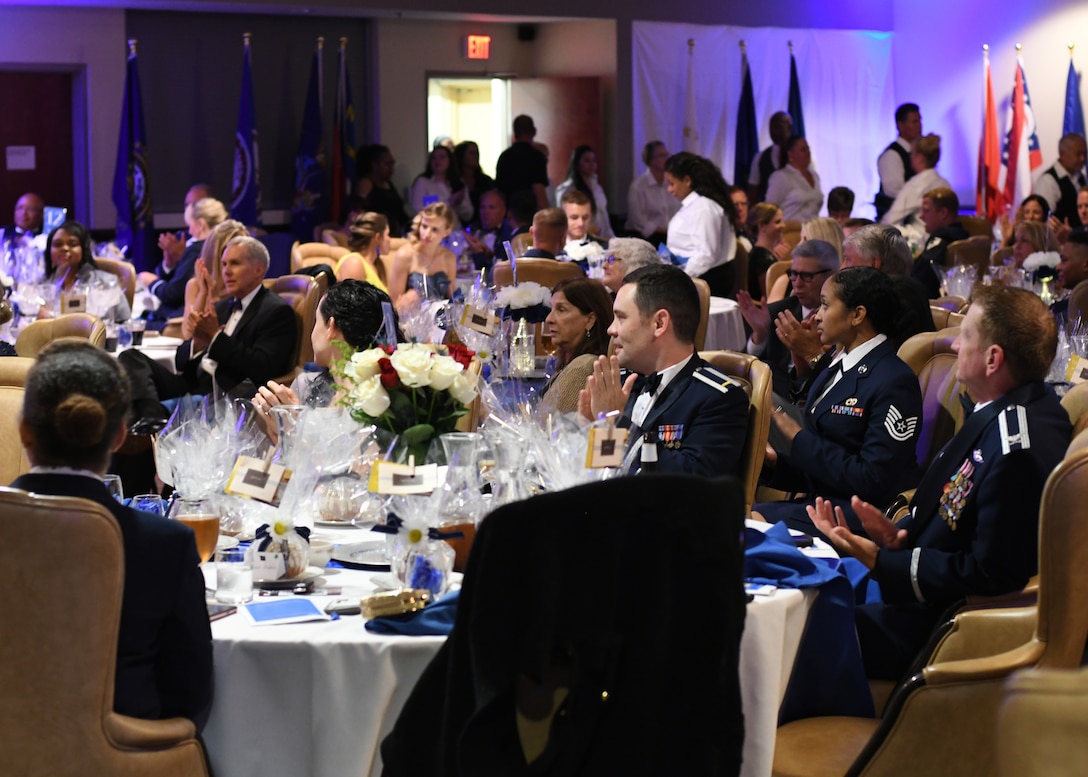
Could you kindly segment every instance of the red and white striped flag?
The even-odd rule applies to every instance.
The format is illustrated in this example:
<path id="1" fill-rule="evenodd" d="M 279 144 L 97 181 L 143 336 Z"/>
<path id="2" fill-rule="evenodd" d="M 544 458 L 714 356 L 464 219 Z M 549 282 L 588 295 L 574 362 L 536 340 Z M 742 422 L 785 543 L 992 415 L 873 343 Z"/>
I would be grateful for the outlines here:
<path id="1" fill-rule="evenodd" d="M 1023 68 L 1022 58 L 1018 53 L 1014 84 L 1008 115 L 1008 131 L 1002 151 L 1002 164 L 999 184 L 1007 204 L 1016 207 L 1031 193 L 1032 171 L 1042 166 L 1042 157 L 1035 129 L 1035 121 Z"/>
<path id="2" fill-rule="evenodd" d="M 976 211 L 979 216 L 984 216 L 994 224 L 1004 211 L 1005 203 L 1003 190 L 999 187 L 1001 156 L 988 50 L 988 46 L 984 46 L 984 81 L 982 133 L 979 144 L 976 195 Z"/>

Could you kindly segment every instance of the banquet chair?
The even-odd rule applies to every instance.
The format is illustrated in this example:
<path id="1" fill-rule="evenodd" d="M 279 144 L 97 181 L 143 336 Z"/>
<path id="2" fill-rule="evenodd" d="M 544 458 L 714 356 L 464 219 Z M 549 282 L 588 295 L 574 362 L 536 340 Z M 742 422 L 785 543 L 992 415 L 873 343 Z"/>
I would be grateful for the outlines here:
<path id="1" fill-rule="evenodd" d="M 930 309 L 934 325 L 937 331 L 948 327 L 948 319 L 952 311 L 945 307 L 941 307 L 936 305 L 931 305 Z"/>
<path id="2" fill-rule="evenodd" d="M 275 380 L 288 386 L 307 362 L 312 362 L 314 357 L 311 336 L 316 320 L 318 306 L 327 288 L 327 281 L 324 275 L 313 276 L 303 275 L 287 275 L 264 280 L 264 286 L 290 304 L 296 315 L 298 335 L 293 370 L 287 374 Z"/>
<path id="3" fill-rule="evenodd" d="M 749 284 L 749 251 L 737 240 L 735 256 L 732 262 L 734 274 L 734 280 L 732 292 L 730 298 L 735 299 L 737 291 L 741 289 L 748 290 Z"/>
<path id="4" fill-rule="evenodd" d="M 1088 315 L 1088 283 L 1080 282 L 1073 290 L 1069 298 L 1069 302 L 1066 317 L 1066 321 L 1076 321 L 1079 319 L 1084 320 Z"/>
<path id="5" fill-rule="evenodd" d="M 745 611 L 739 538 L 743 520 L 743 490 L 736 478 L 711 479 L 657 474 L 589 483 L 502 506 L 481 522 L 467 565 L 453 631 L 415 685 L 382 749 L 385 777 L 433 774 L 569 775 L 576 774 L 735 774 L 739 770 L 743 733 L 739 679 L 739 646 Z M 648 560 L 652 565 L 652 584 L 643 585 Z M 419 731 L 428 731 L 428 746 L 420 747 Z M 661 628 L 647 628 L 648 616 Z"/>
<path id="6" fill-rule="evenodd" d="M 948 641 L 964 630 L 977 632 L 970 640 L 960 636 L 957 654 L 946 645 L 939 646 L 936 659 L 898 685 L 881 719 L 817 718 L 797 721 L 778 728 L 773 773 L 776 777 L 823 777 L 901 775 L 906 763 L 915 774 L 994 774 L 997 770 L 996 724 L 1005 678 L 1024 668 L 1069 669 L 1079 667 L 1088 635 L 1088 577 L 1082 573 L 1088 563 L 1088 522 L 1083 521 L 1079 508 L 1088 489 L 1088 451 L 1083 447 L 1068 454 L 1047 480 L 1039 507 L 1038 594 L 1036 606 L 1011 610 L 975 610 L 957 614 Z M 1030 637 L 1010 648 L 1008 636 L 995 635 L 1005 617 L 1022 618 L 1035 616 Z"/>
<path id="7" fill-rule="evenodd" d="M 1088 428 L 1088 383 L 1081 383 L 1070 388 L 1061 400 L 1061 404 L 1068 414 L 1073 425 L 1073 438 L 1077 438 L 1081 432 Z"/>
<path id="8" fill-rule="evenodd" d="M 772 397 L 772 376 L 769 366 L 757 357 L 733 351 L 709 351 L 698 354 L 712 366 L 729 376 L 740 379 L 744 384 L 749 396 L 749 412 L 746 439 L 739 476 L 745 489 L 746 510 L 750 510 L 755 498 L 764 457 L 774 405 Z"/>
<path id="9" fill-rule="evenodd" d="M 133 264 L 129 262 L 105 257 L 94 257 L 94 262 L 98 269 L 115 274 L 118 278 L 119 284 L 125 295 L 131 309 L 133 303 L 136 285 L 136 272 Z"/>
<path id="10" fill-rule="evenodd" d="M 302 268 L 317 264 L 327 264 L 334 269 L 337 261 L 349 252 L 349 248 L 329 245 L 319 242 L 300 243 L 296 241 L 291 248 L 290 272 L 295 273 Z"/>
<path id="11" fill-rule="evenodd" d="M 992 236 L 986 236 L 976 235 L 963 240 L 954 241 L 948 245 L 948 267 L 963 265 L 973 266 L 977 269 L 979 281 L 989 271 L 990 263 L 990 254 L 992 243 Z"/>
<path id="12" fill-rule="evenodd" d="M 930 301 L 931 307 L 938 307 L 943 308 L 952 312 L 958 312 L 962 310 L 969 304 L 967 299 L 963 297 L 955 295 L 940 296 Z"/>
<path id="13" fill-rule="evenodd" d="M 704 347 L 705 343 L 709 320 L 709 315 L 711 292 L 708 283 L 700 278 L 693 278 L 699 298 L 700 312 L 700 317 L 694 340 L 695 350 L 700 350 Z"/>
<path id="14" fill-rule="evenodd" d="M 990 240 L 993 240 L 993 226 L 985 217 L 961 215 L 959 218 L 960 223 L 970 236 L 983 236 Z"/>
<path id="15" fill-rule="evenodd" d="M 774 263 L 769 266 L 766 272 L 766 284 L 767 292 L 769 293 L 778 279 L 792 268 L 792 260 L 782 260 Z"/>
<path id="16" fill-rule="evenodd" d="M 802 222 L 795 220 L 785 220 L 781 239 L 789 245 L 791 253 L 800 242 L 802 229 Z"/>
<path id="17" fill-rule="evenodd" d="M 88 340 L 100 348 L 105 346 L 106 332 L 105 324 L 98 318 L 88 313 L 71 313 L 51 319 L 43 319 L 32 322 L 21 331 L 16 340 L 15 349 L 19 356 L 33 358 L 49 343 L 55 340 L 71 338 Z"/>
<path id="18" fill-rule="evenodd" d="M 19 433 L 19 419 L 21 415 L 24 395 L 23 385 L 9 385 L 5 383 L 0 385 L 0 482 L 9 483 L 19 476 L 30 471 L 30 464 L 22 445 Z M 33 365 L 33 360 L 16 357 L 0 358 L 0 362 L 27 362 Z M 7 376 L 14 383 L 17 378 L 13 373 Z M 23 380 L 25 380 L 25 371 L 29 369 L 29 365 L 24 368 Z"/>
<path id="19" fill-rule="evenodd" d="M 570 278 L 584 277 L 584 273 L 576 263 L 550 259 L 522 258 L 517 260 L 518 282 L 535 282 L 549 290 L 559 281 Z M 513 285 L 513 275 L 508 261 L 495 262 L 493 269 L 493 280 L 496 288 Z"/>
<path id="20" fill-rule="evenodd" d="M 11 387 L 24 387 L 28 371 L 33 365 L 36 359 L 16 356 L 0 358 L 0 386 Z"/>
<path id="21" fill-rule="evenodd" d="M 80 775 L 110 775 L 114 777 L 195 777 L 208 774 L 193 722 L 187 719 L 145 720 L 114 713 L 114 689 L 124 572 L 123 542 L 119 525 L 104 507 L 83 499 L 43 496 L 0 487 L 0 512 L 4 517 L 5 542 L 0 543 L 0 564 L 15 580 L 34 581 L 30 586 L 5 586 L 0 595 L 0 614 L 6 630 L 0 645 L 0 745 L 3 773 L 23 777 L 76 777 Z"/>
<path id="22" fill-rule="evenodd" d="M 532 246 L 532 236 L 528 231 L 514 236 L 511 240 L 511 246 L 514 251 L 515 257 L 522 257 Z"/>
<path id="23" fill-rule="evenodd" d="M 1011 259 L 1013 255 L 1013 248 L 1009 247 L 1005 247 L 997 250 L 991 256 L 990 262 L 992 267 L 1003 267 L 1007 259 Z"/>
<path id="24" fill-rule="evenodd" d="M 1007 680 L 998 714 L 997 733 L 997 752 L 998 774 L 1002 777 L 1081 777 L 1088 762 L 1088 738 L 1084 735 L 1088 728 L 1088 667 L 1075 670 L 1021 670 Z"/>

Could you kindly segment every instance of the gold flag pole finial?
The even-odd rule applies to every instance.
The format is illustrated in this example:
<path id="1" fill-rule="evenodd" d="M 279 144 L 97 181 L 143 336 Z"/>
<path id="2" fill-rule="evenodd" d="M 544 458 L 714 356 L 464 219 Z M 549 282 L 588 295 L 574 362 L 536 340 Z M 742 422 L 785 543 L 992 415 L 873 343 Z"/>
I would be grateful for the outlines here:
<path id="1" fill-rule="evenodd" d="M 746 54 L 746 48 L 747 48 L 745 40 L 741 39 L 739 42 L 739 46 L 742 53 L 742 54 Z"/>
<path id="2" fill-rule="evenodd" d="M 127 43 L 129 50 L 129 55 L 135 56 L 136 54 L 137 39 L 128 39 Z"/>
<path id="3" fill-rule="evenodd" d="M 984 44 L 983 43 L 982 48 L 984 55 L 984 59 L 988 60 L 989 52 L 989 48 L 988 44 Z"/>
<path id="4" fill-rule="evenodd" d="M 249 32 L 244 32 L 243 34 L 244 46 L 249 47 L 250 45 L 252 34 Z"/>
<path id="5" fill-rule="evenodd" d="M 1016 44 L 1015 45 L 1015 50 L 1016 50 L 1018 54 L 1022 51 L 1022 44 L 1018 43 Z"/>
<path id="6" fill-rule="evenodd" d="M 687 42 L 687 43 L 689 50 L 689 55 L 693 53 L 695 42 L 693 38 L 689 38 Z"/>
<path id="7" fill-rule="evenodd" d="M 788 46 L 791 56 L 794 52 L 794 45 L 792 41 L 788 41 Z"/>
<path id="8" fill-rule="evenodd" d="M 1071 56 L 1072 56 L 1074 51 L 1074 42 L 1070 42 L 1067 44 L 1070 55 Z"/>
<path id="9" fill-rule="evenodd" d="M 346 49 L 347 37 L 340 37 L 339 40 L 339 45 L 341 50 Z"/>
<path id="10" fill-rule="evenodd" d="M 324 36 L 318 36 L 317 41 L 317 47 L 319 51 L 323 49 L 325 39 Z"/>

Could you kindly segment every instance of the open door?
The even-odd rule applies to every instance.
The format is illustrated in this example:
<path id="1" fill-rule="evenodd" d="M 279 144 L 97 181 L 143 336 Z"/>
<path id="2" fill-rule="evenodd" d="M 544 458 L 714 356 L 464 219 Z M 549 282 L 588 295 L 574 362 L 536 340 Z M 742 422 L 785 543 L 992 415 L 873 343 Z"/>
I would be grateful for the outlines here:
<path id="1" fill-rule="evenodd" d="M 557 185 L 565 180 L 571 153 L 578 145 L 588 144 L 597 152 L 598 165 L 603 165 L 609 154 L 603 149 L 603 109 L 600 79 L 596 77 L 545 77 L 541 78 L 517 78 L 510 81 L 510 117 L 526 114 L 533 118 L 537 131 L 536 139 L 549 147 L 548 173 L 552 184 Z M 598 174 L 601 181 L 607 180 L 603 167 Z"/>

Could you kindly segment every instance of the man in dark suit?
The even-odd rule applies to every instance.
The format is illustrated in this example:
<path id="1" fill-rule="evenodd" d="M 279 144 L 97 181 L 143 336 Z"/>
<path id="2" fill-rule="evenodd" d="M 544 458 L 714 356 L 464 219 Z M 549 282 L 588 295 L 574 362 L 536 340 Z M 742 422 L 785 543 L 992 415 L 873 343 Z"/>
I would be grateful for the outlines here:
<path id="1" fill-rule="evenodd" d="M 772 371 L 774 391 L 782 402 L 803 402 L 812 378 L 828 358 L 813 323 L 813 318 L 820 304 L 820 293 L 825 280 L 839 268 L 839 255 L 832 244 L 819 240 L 809 240 L 801 243 L 794 249 L 789 274 L 793 289 L 792 295 L 769 305 L 764 298 L 762 306 L 757 306 L 745 290 L 738 291 L 737 300 L 741 312 L 752 331 L 745 350 L 768 364 Z"/>
<path id="2" fill-rule="evenodd" d="M 44 214 L 44 203 L 41 197 L 34 193 L 26 193 L 19 198 L 14 209 L 14 224 L 4 227 L 4 243 L 10 243 L 17 238 L 32 238 L 42 234 Z"/>
<path id="3" fill-rule="evenodd" d="M 970 235 L 958 220 L 959 203 L 958 196 L 950 189 L 942 187 L 926 192 L 923 197 L 920 217 L 925 225 L 928 236 L 923 251 L 914 261 L 912 276 L 925 287 L 931 299 L 939 297 L 944 272 L 947 268 L 947 256 L 948 246 L 955 241 L 967 239 Z"/>
<path id="4" fill-rule="evenodd" d="M 868 536 L 847 529 L 842 512 L 818 498 L 808 515 L 842 555 L 852 555 L 870 569 L 872 577 L 879 583 L 882 602 L 862 605 L 855 616 L 867 673 L 872 678 L 898 680 L 925 644 L 940 614 L 951 604 L 969 595 L 1000 595 L 1021 589 L 1037 569 L 1038 510 L 1043 487 L 1050 472 L 1061 460 L 1071 437 L 1070 419 L 1044 380 L 1056 350 L 1057 328 L 1044 303 L 1029 291 L 1001 286 L 978 287 L 956 342 L 957 375 L 977 404 L 956 436 L 942 449 L 921 480 L 911 504 L 910 517 L 896 526 L 875 507 L 855 497 L 851 503 Z"/>
<path id="5" fill-rule="evenodd" d="M 228 298 L 216 304 L 214 309 L 191 310 L 189 316 L 194 328 L 194 337 L 178 347 L 175 362 L 178 374 L 174 374 L 136 350 L 125 351 L 119 356 L 133 382 L 133 406 L 138 417 L 163 417 L 161 400 L 190 393 L 209 394 L 215 388 L 233 395 L 250 397 L 258 387 L 290 371 L 297 344 L 298 333 L 295 314 L 289 304 L 262 286 L 269 260 L 267 249 L 256 238 L 240 237 L 230 241 L 223 253 L 221 271 Z"/>
<path id="6" fill-rule="evenodd" d="M 124 545 L 124 580 L 114 697 L 114 711 L 144 720 L 184 716 L 203 726 L 212 698 L 212 651 L 210 627 L 204 601 L 204 581 L 192 529 L 182 524 L 122 506 L 110 496 L 102 482 L 109 456 L 125 439 L 125 416 L 128 405 L 128 383 L 114 358 L 85 342 L 56 342 L 43 352 L 27 377 L 20 431 L 21 440 L 33 468 L 11 485 L 29 492 L 87 499 L 105 507 L 119 523 Z M 87 418 L 101 419 L 101 424 L 88 423 Z"/>
<path id="7" fill-rule="evenodd" d="M 694 338 L 700 315 L 699 297 L 693 281 L 679 268 L 667 265 L 644 266 L 627 275 L 614 301 L 615 318 L 608 331 L 617 346 L 614 357 L 600 357 L 580 396 L 579 409 L 584 417 L 595 420 L 599 414 L 623 410 L 617 426 L 629 430 L 624 466 L 631 473 L 652 467 L 660 472 L 697 474 L 708 477 L 737 474 L 747 434 L 748 397 L 742 386 L 709 365 L 695 353 Z M 622 381 L 621 367 L 633 373 Z"/>
<path id="8" fill-rule="evenodd" d="M 508 203 L 519 192 L 528 191 L 533 195 L 538 210 L 548 207 L 546 191 L 548 181 L 546 156 L 534 146 L 536 130 L 532 117 L 525 115 L 518 115 L 513 122 L 513 144 L 499 155 L 496 165 L 496 185 L 507 197 Z"/>

